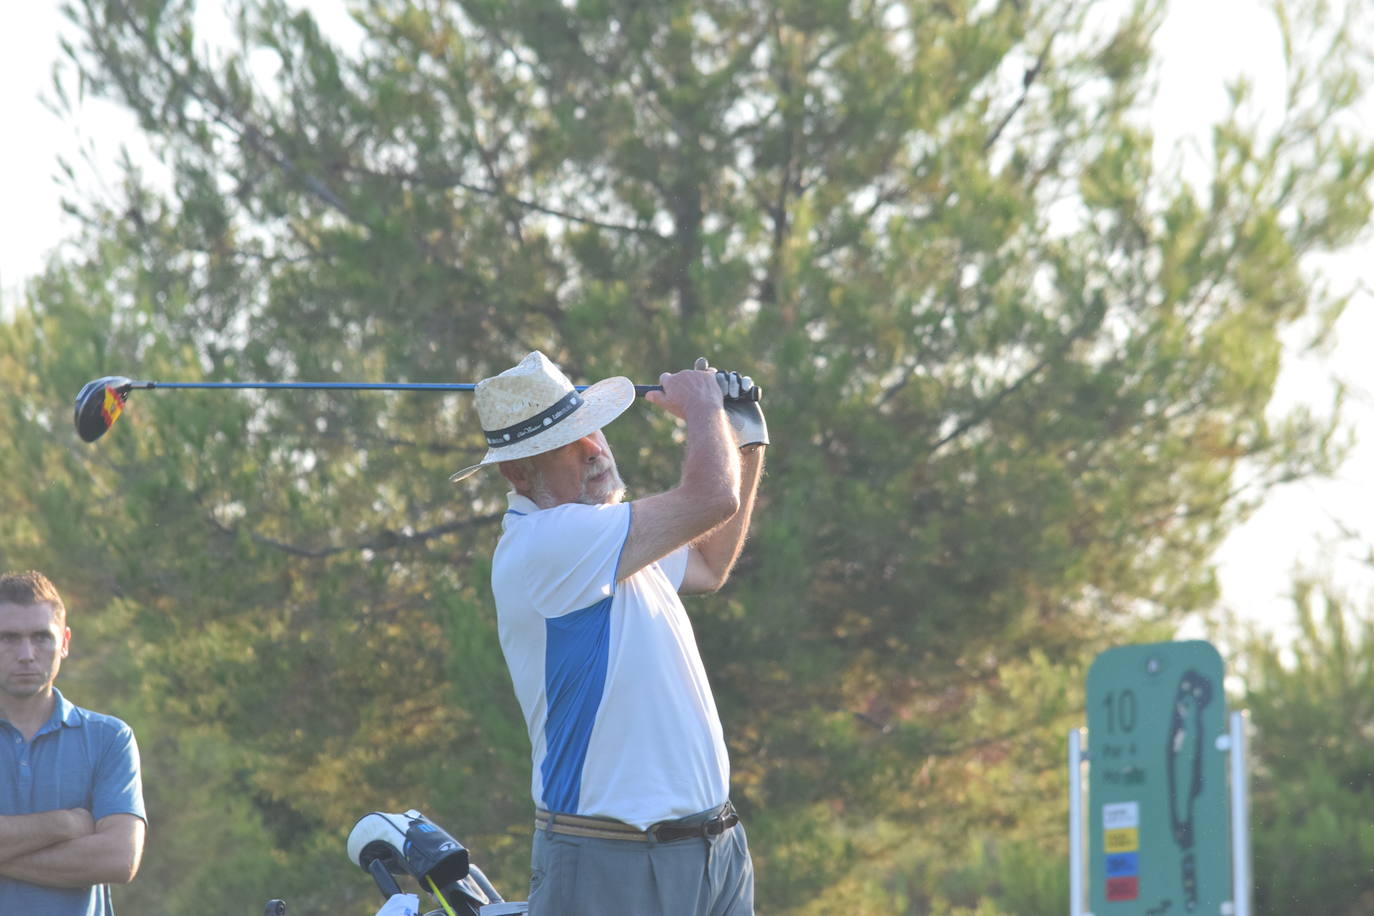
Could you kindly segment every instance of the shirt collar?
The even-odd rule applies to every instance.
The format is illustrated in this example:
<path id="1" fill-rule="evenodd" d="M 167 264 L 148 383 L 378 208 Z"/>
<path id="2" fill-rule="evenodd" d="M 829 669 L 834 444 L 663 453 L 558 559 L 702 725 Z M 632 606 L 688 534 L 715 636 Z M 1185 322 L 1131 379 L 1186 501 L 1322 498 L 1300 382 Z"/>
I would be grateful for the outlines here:
<path id="1" fill-rule="evenodd" d="M 83 718 L 78 708 L 67 700 L 55 686 L 53 692 L 55 701 L 53 713 L 43 730 L 56 727 L 59 723 L 71 727 L 80 727 L 83 723 Z"/>
<path id="2" fill-rule="evenodd" d="M 531 499 L 513 490 L 507 493 L 508 505 L 508 511 L 503 520 L 503 531 L 511 520 L 512 515 L 519 516 L 528 515 L 540 511 L 539 507 Z"/>
<path id="3" fill-rule="evenodd" d="M 47 721 L 39 728 L 34 737 L 58 730 L 60 726 L 73 727 L 80 727 L 84 724 L 85 718 L 81 709 L 65 699 L 59 690 L 55 686 L 53 690 L 54 704 L 53 709 Z M 0 722 L 7 721 L 0 718 Z"/>

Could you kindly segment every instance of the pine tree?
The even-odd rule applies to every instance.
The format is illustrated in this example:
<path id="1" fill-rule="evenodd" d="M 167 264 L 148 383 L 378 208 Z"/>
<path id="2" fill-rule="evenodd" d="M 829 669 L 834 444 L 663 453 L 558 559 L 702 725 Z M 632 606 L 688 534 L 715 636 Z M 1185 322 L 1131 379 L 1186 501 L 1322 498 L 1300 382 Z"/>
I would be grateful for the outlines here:
<path id="1" fill-rule="evenodd" d="M 1340 307 L 1301 271 L 1303 256 L 1347 244 L 1368 220 L 1374 152 L 1337 117 L 1355 101 L 1358 28 L 1340 32 L 1300 70 L 1282 135 L 1263 136 L 1237 111 L 1215 130 L 1211 183 L 1198 188 L 1154 164 L 1145 113 L 1159 4 L 1142 3 L 1114 18 L 1065 0 L 1028 3 L 468 0 L 444 4 L 370 0 L 353 8 L 363 41 L 350 53 L 280 0 L 244 0 L 232 8 L 236 45 L 207 50 L 188 0 L 81 0 L 71 58 L 83 88 L 132 109 L 170 177 L 131 164 L 110 198 L 74 201 L 87 229 L 31 288 L 0 341 L 6 451 L 0 458 L 0 559 L 47 568 L 83 609 L 91 684 L 122 708 L 146 741 L 155 834 L 131 907 L 166 898 L 173 912 L 241 912 L 252 899 L 287 895 L 305 911 L 339 909 L 372 893 L 342 857 L 342 836 L 364 811 L 419 807 L 467 841 L 503 887 L 522 888 L 528 851 L 528 745 L 495 639 L 486 575 L 504 488 L 491 474 L 454 487 L 445 478 L 483 450 L 474 415 L 461 396 L 136 392 L 121 423 L 92 448 L 74 442 L 64 404 L 86 379 L 106 373 L 164 379 L 474 381 L 540 347 L 581 383 L 620 373 L 645 381 L 704 354 L 761 382 L 774 443 L 753 535 L 731 586 L 689 606 L 727 728 L 737 801 L 751 830 L 764 912 L 825 912 L 839 898 L 866 912 L 1014 912 L 1059 896 L 1062 742 L 1085 661 L 1113 641 L 1157 634 L 1215 598 L 1209 553 L 1249 506 L 1234 479 L 1241 462 L 1261 486 L 1328 467 L 1330 426 L 1300 416 L 1266 419 L 1284 329 L 1306 316 L 1333 320 Z M 679 457 L 667 417 L 637 408 L 607 431 L 635 494 L 675 481 Z M 1305 7 L 1286 19 L 1297 40 L 1314 12 Z"/>

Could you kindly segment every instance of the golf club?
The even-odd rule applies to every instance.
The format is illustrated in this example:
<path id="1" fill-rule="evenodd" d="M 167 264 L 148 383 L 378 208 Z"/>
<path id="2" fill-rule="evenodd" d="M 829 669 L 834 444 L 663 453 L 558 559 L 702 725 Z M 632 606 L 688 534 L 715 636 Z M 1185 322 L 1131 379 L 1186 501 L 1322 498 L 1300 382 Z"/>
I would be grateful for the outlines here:
<path id="1" fill-rule="evenodd" d="M 138 381 L 118 376 L 107 376 L 90 381 L 83 386 L 75 400 L 74 421 L 79 437 L 86 442 L 94 442 L 109 429 L 122 413 L 130 391 L 137 389 L 284 389 L 317 390 L 470 392 L 476 389 L 476 383 L 261 382 L 174 382 Z M 661 390 L 659 385 L 635 385 L 636 396 L 642 396 L 650 391 Z M 750 400 L 761 400 L 761 389 L 750 388 Z M 585 391 L 588 386 L 575 386 L 578 391 Z"/>

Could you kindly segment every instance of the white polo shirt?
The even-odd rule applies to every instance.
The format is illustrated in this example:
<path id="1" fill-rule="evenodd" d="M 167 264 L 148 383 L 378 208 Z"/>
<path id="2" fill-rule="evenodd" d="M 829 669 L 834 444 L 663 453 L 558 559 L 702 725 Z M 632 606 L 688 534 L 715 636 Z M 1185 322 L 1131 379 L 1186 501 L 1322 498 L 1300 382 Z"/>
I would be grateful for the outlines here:
<path id="1" fill-rule="evenodd" d="M 728 799 L 729 765 L 721 726 L 690 622 L 677 593 L 686 569 L 686 547 L 617 583 L 615 577 L 631 519 L 630 504 L 591 506 L 572 503 L 542 511 L 530 500 L 512 491 L 491 570 L 501 644 L 527 724 L 532 747 L 534 804 L 549 811 L 613 818 L 642 828 L 716 807 Z"/>

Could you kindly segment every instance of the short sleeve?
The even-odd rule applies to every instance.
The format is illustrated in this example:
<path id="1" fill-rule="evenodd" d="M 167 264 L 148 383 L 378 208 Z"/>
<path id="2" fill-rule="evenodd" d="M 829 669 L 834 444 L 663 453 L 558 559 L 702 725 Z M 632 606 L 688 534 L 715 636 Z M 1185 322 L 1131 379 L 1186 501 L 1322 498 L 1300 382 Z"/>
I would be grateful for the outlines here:
<path id="1" fill-rule="evenodd" d="M 628 504 L 600 505 L 567 504 L 523 518 L 510 533 L 512 550 L 503 554 L 502 587 L 522 591 L 529 604 L 545 617 L 556 617 L 590 606 L 611 596 L 614 592 L 617 570 L 629 530 L 630 508 Z"/>
<path id="2" fill-rule="evenodd" d="M 675 590 L 679 590 L 685 577 L 691 546 L 685 545 L 669 554 L 658 561 L 660 567 Z"/>
<path id="3" fill-rule="evenodd" d="M 111 814 L 132 814 L 146 820 L 141 780 L 140 756 L 134 734 L 129 726 L 116 720 L 108 738 L 95 775 L 92 797 L 92 816 L 96 821 Z"/>

